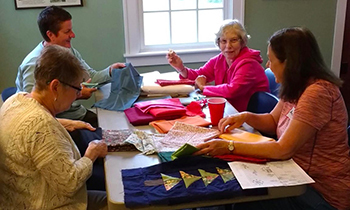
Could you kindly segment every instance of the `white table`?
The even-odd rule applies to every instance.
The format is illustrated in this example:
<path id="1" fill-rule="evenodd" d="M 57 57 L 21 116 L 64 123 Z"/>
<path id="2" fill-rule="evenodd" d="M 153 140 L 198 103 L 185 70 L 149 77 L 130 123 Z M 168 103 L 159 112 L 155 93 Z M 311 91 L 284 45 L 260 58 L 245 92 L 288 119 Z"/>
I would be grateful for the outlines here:
<path id="1" fill-rule="evenodd" d="M 106 187 L 108 199 L 108 209 L 127 209 L 124 204 L 124 198 L 123 185 L 121 175 L 121 170 L 134 168 L 145 167 L 160 163 L 157 155 L 151 155 L 147 156 L 137 152 L 109 152 L 105 159 L 105 165 Z M 306 187 L 304 184 L 300 186 L 268 188 L 268 194 L 259 196 L 247 196 L 237 197 L 230 199 L 213 200 L 194 202 L 173 206 L 153 206 L 138 208 L 136 209 L 150 209 L 158 210 L 191 208 L 207 206 L 220 205 L 234 203 L 250 201 L 270 199 L 300 195 L 305 191 Z M 97 111 L 99 126 L 104 129 L 123 129 L 134 128 L 128 121 L 127 117 L 125 116 L 124 112 L 111 111 L 97 108 Z M 96 101 L 109 96 L 110 85 L 105 85 L 95 93 Z M 238 112 L 227 102 L 225 109 L 224 116 Z M 147 125 L 148 126 L 138 126 L 135 128 L 150 132 L 155 132 L 153 128 Z M 251 127 L 244 124 L 244 128 L 249 131 L 253 131 Z M 207 109 L 203 111 L 209 116 L 208 110 Z"/>

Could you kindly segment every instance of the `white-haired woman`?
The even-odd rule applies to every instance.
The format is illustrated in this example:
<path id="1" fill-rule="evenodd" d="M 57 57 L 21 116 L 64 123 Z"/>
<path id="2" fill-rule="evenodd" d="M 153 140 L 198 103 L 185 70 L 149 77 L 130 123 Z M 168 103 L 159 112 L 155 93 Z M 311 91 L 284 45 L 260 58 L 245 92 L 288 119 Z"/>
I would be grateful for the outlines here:
<path id="1" fill-rule="evenodd" d="M 238 111 L 242 111 L 246 110 L 248 102 L 252 94 L 258 91 L 269 91 L 268 81 L 261 64 L 263 60 L 260 55 L 260 51 L 254 50 L 247 47 L 248 35 L 243 25 L 238 20 L 234 19 L 235 20 L 225 20 L 220 27 L 215 40 L 216 45 L 220 48 L 221 53 L 211 59 L 203 66 L 198 69 L 192 69 L 185 67 L 180 57 L 175 52 L 171 51 L 167 54 L 167 58 L 170 65 L 179 72 L 181 78 L 187 78 L 196 81 L 196 86 L 201 90 L 204 95 L 208 96 L 225 97 Z M 207 83 L 215 80 L 215 85 L 207 85 Z"/>

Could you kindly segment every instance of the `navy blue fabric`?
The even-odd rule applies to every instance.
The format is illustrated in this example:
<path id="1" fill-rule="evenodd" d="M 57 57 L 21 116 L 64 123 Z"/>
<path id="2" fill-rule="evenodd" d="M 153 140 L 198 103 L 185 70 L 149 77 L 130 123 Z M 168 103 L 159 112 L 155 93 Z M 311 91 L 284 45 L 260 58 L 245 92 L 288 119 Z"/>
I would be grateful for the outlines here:
<path id="1" fill-rule="evenodd" d="M 76 130 L 70 133 L 81 154 L 81 156 L 85 156 L 84 155 L 89 143 L 94 140 L 99 139 L 97 140 L 102 139 L 102 129 L 97 127 L 96 131 L 91 131 L 83 129 L 81 130 Z M 104 191 L 106 190 L 105 185 L 105 179 L 104 166 L 103 159 L 101 158 L 97 158 L 93 165 L 93 169 L 91 177 L 86 181 L 87 189 L 90 190 L 99 190 Z"/>
<path id="2" fill-rule="evenodd" d="M 140 95 L 141 86 L 142 82 L 142 78 L 136 70 L 130 63 L 126 63 L 126 67 L 122 69 L 112 69 L 112 78 L 111 91 L 109 96 L 107 99 L 103 99 L 95 103 L 93 106 L 109 110 L 118 111 L 123 111 L 128 108 L 130 108 Z"/>
<path id="3" fill-rule="evenodd" d="M 236 179 L 231 180 L 225 183 L 220 176 L 207 186 L 204 183 L 201 179 L 196 181 L 187 188 L 182 180 L 174 187 L 166 192 L 164 185 L 152 186 L 144 186 L 144 180 L 156 180 L 161 179 L 161 173 L 174 177 L 181 178 L 179 171 L 183 171 L 192 175 L 200 176 L 198 169 L 202 169 L 209 172 L 218 174 L 216 167 L 223 168 L 221 169 L 229 168 L 227 162 L 217 159 L 200 156 L 189 156 L 191 157 L 179 158 L 173 161 L 161 163 L 156 165 L 144 168 L 130 169 L 122 170 L 122 179 L 124 187 L 124 199 L 126 207 L 131 208 L 152 205 L 171 205 L 194 201 L 198 201 L 212 199 L 220 199 L 231 198 L 236 196 L 251 195 L 263 195 L 267 194 L 267 188 L 248 190 L 242 190 Z"/>

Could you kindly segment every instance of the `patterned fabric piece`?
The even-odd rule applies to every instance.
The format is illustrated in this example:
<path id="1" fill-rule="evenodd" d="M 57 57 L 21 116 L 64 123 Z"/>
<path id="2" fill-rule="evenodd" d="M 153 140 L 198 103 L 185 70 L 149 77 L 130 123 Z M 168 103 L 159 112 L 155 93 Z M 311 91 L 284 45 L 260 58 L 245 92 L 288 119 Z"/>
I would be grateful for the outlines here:
<path id="1" fill-rule="evenodd" d="M 201 143 L 202 143 L 207 140 L 217 137 L 220 133 L 218 130 L 214 129 L 205 128 L 184 123 L 180 122 L 175 122 L 175 123 L 172 129 L 168 132 L 164 138 L 159 141 L 156 141 L 155 144 L 156 147 L 158 152 L 175 151 L 180 148 L 180 147 L 186 143 L 196 146 Z"/>
<path id="2" fill-rule="evenodd" d="M 182 181 L 182 179 L 175 177 L 174 177 L 161 173 L 162 178 L 164 185 L 164 186 L 167 191 L 171 189 L 175 186 L 181 181 Z"/>
<path id="3" fill-rule="evenodd" d="M 132 144 L 125 142 L 125 141 L 132 133 L 132 131 L 128 129 L 123 129 L 125 130 L 102 130 L 102 141 L 103 139 L 106 143 L 108 147 L 108 151 L 110 152 L 129 151 L 135 151 L 137 150 L 135 146 Z"/>
<path id="4" fill-rule="evenodd" d="M 180 171 L 181 176 L 185 184 L 186 188 L 187 188 L 194 182 L 202 178 L 199 176 L 192 175 L 187 173 L 183 171 Z"/>
<path id="5" fill-rule="evenodd" d="M 233 179 L 225 183 L 221 177 L 221 176 L 215 179 L 207 186 L 201 181 L 193 182 L 187 189 L 184 182 L 180 182 L 170 190 L 167 190 L 163 185 L 153 186 L 145 186 L 144 184 L 145 180 L 155 180 L 162 179 L 161 174 L 181 179 L 180 171 L 184 171 L 187 173 L 201 178 L 198 168 L 202 169 L 210 173 L 217 173 L 216 167 L 223 169 L 229 169 L 228 163 L 220 159 L 198 156 L 190 156 L 187 158 L 180 158 L 173 161 L 161 163 L 159 164 L 143 168 L 127 169 L 121 171 L 124 190 L 124 199 L 126 207 L 129 208 L 139 207 L 153 205 L 171 205 L 194 201 L 199 202 L 204 200 L 223 199 L 231 198 L 239 196 L 260 195 L 267 194 L 267 189 L 242 190 L 236 179 Z"/>
<path id="6" fill-rule="evenodd" d="M 217 171 L 220 175 L 224 182 L 225 183 L 231 180 L 235 179 L 235 177 L 233 173 L 230 169 L 224 169 L 217 167 L 216 166 Z"/>
<path id="7" fill-rule="evenodd" d="M 214 173 L 206 172 L 205 170 L 199 169 L 198 170 L 200 173 L 203 181 L 205 185 L 206 186 L 207 186 L 215 180 L 219 175 Z"/>
<path id="8" fill-rule="evenodd" d="M 151 134 L 144 131 L 138 130 L 134 130 L 134 132 L 124 141 L 127 143 L 133 144 L 137 149 L 145 154 L 152 154 L 157 151 L 154 145 L 154 142 L 164 138 L 164 134 Z"/>
<path id="9" fill-rule="evenodd" d="M 174 126 L 175 122 L 182 122 L 188 124 L 204 127 L 208 126 L 212 123 L 207 121 L 201 117 L 197 115 L 192 117 L 188 116 L 184 116 L 180 118 L 173 120 L 159 120 L 151 122 L 150 121 L 150 125 L 154 127 L 159 133 L 168 133 L 173 126 Z"/>

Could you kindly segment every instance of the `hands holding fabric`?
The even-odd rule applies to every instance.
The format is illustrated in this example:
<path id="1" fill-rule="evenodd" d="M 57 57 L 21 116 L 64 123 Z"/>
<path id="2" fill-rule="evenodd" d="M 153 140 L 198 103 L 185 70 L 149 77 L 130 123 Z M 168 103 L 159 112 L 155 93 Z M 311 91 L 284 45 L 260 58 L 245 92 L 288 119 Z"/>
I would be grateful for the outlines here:
<path id="1" fill-rule="evenodd" d="M 222 155 L 230 153 L 228 149 L 229 141 L 220 139 L 213 139 L 201 144 L 196 146 L 200 150 L 193 154 L 194 155 L 207 155 L 209 156 Z M 248 117 L 248 113 L 246 112 L 243 112 L 223 118 L 219 121 L 218 128 L 221 133 L 228 132 L 236 128 L 238 128 L 246 121 Z"/>
<path id="2" fill-rule="evenodd" d="M 87 129 L 91 131 L 95 131 L 97 129 L 93 127 L 88 123 L 83 121 L 78 120 L 74 120 L 66 119 L 57 118 L 57 119 L 62 125 L 62 126 L 66 128 L 66 130 L 71 131 L 69 132 L 79 129 Z"/>
<path id="3" fill-rule="evenodd" d="M 231 151 L 228 150 L 228 147 L 229 141 L 220 139 L 213 139 L 201 144 L 196 146 L 200 150 L 192 154 L 195 155 L 204 155 L 211 156 L 227 154 Z"/>
<path id="4" fill-rule="evenodd" d="M 108 151 L 107 148 L 107 144 L 102 140 L 94 140 L 90 142 L 88 147 L 85 153 L 84 157 L 87 157 L 92 160 L 93 163 L 98 157 L 104 157 L 106 156 Z"/>
<path id="5" fill-rule="evenodd" d="M 109 73 L 110 77 L 112 74 L 112 70 L 115 69 L 124 68 L 126 66 L 125 63 L 115 63 L 111 65 L 109 69 Z"/>
<path id="6" fill-rule="evenodd" d="M 239 113 L 232 115 L 223 118 L 219 121 L 218 128 L 221 133 L 228 132 L 236 128 L 239 128 L 247 120 L 248 116 L 248 112 L 242 112 L 240 113 Z"/>

